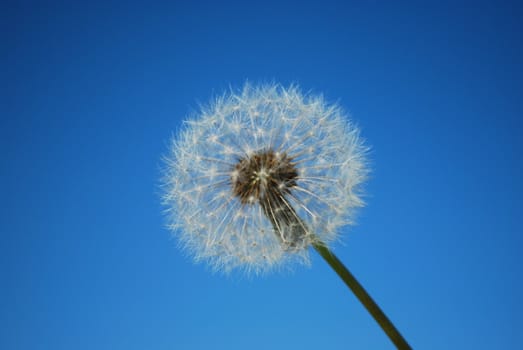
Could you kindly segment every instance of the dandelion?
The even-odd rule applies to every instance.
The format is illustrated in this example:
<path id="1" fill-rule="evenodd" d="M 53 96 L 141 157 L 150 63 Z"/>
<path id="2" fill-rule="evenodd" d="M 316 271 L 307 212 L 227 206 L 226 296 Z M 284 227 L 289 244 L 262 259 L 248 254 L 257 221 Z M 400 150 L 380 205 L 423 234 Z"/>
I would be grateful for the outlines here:
<path id="1" fill-rule="evenodd" d="M 231 93 L 218 99 L 198 116 L 186 121 L 186 126 L 174 140 L 168 162 L 166 202 L 172 227 L 179 233 L 180 242 L 199 261 L 207 261 L 215 270 L 227 272 L 237 268 L 260 274 L 293 262 L 308 263 L 308 248 L 315 240 L 327 244 L 337 239 L 340 227 L 352 222 L 354 209 L 361 206 L 360 187 L 367 173 L 364 156 L 366 152 L 357 128 L 348 121 L 338 106 L 326 104 L 320 96 L 303 96 L 295 86 L 288 89 L 275 85 L 256 87 L 246 85 L 240 93 Z"/>
<path id="2" fill-rule="evenodd" d="M 314 247 L 327 261 L 367 307 L 377 307 L 359 284 L 327 247 L 339 238 L 339 228 L 352 223 L 355 210 L 362 206 L 361 187 L 368 173 L 365 159 L 366 147 L 359 135 L 359 129 L 349 121 L 339 106 L 326 103 L 321 96 L 302 94 L 296 86 L 285 88 L 279 85 L 268 85 L 257 87 L 246 84 L 241 91 L 225 94 L 185 122 L 184 128 L 174 137 L 166 161 L 164 203 L 167 209 L 170 227 L 177 235 L 182 246 L 198 261 L 206 261 L 216 271 L 228 272 L 237 269 L 256 274 L 298 263 L 309 264 L 309 247 Z M 362 299 L 368 298 L 372 304 L 366 304 Z"/>

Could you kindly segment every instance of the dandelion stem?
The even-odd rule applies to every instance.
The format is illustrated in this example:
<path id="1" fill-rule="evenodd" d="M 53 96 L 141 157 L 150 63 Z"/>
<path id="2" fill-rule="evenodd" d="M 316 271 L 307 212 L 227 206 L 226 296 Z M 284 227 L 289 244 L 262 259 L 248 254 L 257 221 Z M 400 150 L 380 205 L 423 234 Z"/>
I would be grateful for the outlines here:
<path id="1" fill-rule="evenodd" d="M 411 348 L 407 342 L 392 323 L 362 286 L 345 266 L 325 245 L 320 242 L 318 242 L 313 244 L 313 245 L 316 250 L 326 261 L 351 290 L 365 307 L 372 316 L 395 345 L 397 349 L 406 350 Z"/>

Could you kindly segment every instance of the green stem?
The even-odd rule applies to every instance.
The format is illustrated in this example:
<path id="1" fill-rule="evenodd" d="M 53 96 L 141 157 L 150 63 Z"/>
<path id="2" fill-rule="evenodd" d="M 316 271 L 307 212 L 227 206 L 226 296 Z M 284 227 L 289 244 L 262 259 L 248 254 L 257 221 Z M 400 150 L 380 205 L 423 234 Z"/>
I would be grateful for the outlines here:
<path id="1" fill-rule="evenodd" d="M 313 245 L 316 250 L 327 262 L 335 271 L 339 276 L 352 291 L 373 317 L 397 348 L 402 350 L 411 349 L 409 345 L 392 323 L 361 285 L 337 257 L 322 243 L 314 243 Z"/>

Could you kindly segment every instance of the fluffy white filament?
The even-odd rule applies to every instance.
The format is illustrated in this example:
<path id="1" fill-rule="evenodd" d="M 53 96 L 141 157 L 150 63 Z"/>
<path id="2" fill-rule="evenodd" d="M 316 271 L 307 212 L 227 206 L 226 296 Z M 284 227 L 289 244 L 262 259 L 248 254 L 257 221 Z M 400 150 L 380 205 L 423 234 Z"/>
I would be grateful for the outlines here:
<path id="1" fill-rule="evenodd" d="M 199 261 L 208 261 L 214 270 L 228 272 L 237 267 L 248 272 L 263 273 L 292 261 L 308 263 L 308 246 L 314 238 L 327 244 L 335 240 L 340 227 L 350 223 L 356 207 L 361 207 L 360 186 L 367 174 L 365 155 L 366 149 L 359 135 L 359 130 L 350 122 L 337 105 L 328 105 L 321 96 L 303 95 L 296 86 L 285 88 L 279 85 L 252 86 L 247 83 L 241 91 L 228 93 L 217 99 L 208 107 L 201 110 L 200 114 L 187 120 L 183 128 L 173 139 L 170 151 L 166 158 L 164 203 L 168 214 L 169 225 L 185 249 Z M 240 174 L 235 166 L 241 161 L 267 149 L 291 157 L 298 173 L 295 184 L 282 198 L 283 203 L 294 211 L 306 229 L 301 240 L 291 247 L 282 243 L 281 234 L 254 196 L 244 203 L 234 194 L 233 185 Z M 256 179 L 265 181 L 270 176 L 261 169 Z"/>

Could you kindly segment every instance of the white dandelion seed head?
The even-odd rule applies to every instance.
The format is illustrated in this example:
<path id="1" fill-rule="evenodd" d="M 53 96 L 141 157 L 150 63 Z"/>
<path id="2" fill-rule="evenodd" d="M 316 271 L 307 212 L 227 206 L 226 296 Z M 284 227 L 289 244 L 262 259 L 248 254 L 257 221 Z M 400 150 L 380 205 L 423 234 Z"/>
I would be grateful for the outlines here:
<path id="1" fill-rule="evenodd" d="M 217 271 L 228 272 L 237 268 L 256 273 L 263 273 L 292 261 L 308 264 L 308 246 L 315 240 L 328 244 L 337 238 L 340 227 L 351 223 L 355 209 L 363 205 L 361 198 L 361 185 L 367 174 L 365 157 L 366 149 L 359 135 L 359 131 L 347 118 L 338 106 L 327 104 L 321 96 L 303 95 L 296 86 L 285 88 L 279 85 L 252 86 L 247 83 L 241 91 L 224 94 L 196 116 L 186 121 L 185 126 L 173 139 L 170 152 L 166 158 L 164 203 L 168 214 L 169 223 L 184 248 L 199 261 L 206 261 Z"/>

